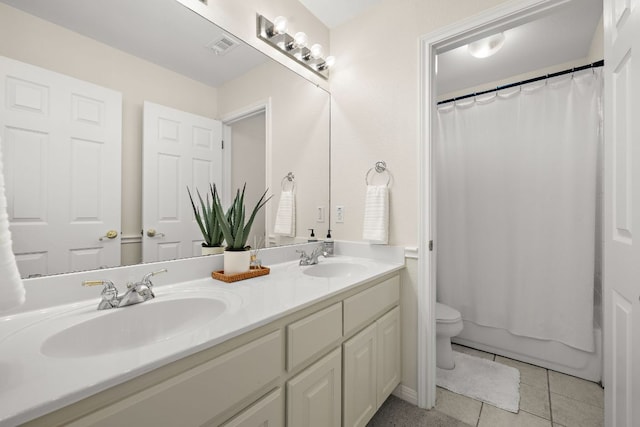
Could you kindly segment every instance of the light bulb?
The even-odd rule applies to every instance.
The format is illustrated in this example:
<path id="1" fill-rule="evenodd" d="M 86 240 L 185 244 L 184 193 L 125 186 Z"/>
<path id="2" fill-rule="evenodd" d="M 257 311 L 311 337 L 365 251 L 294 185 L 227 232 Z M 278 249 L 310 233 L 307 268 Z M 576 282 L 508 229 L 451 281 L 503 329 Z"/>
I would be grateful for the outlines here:
<path id="1" fill-rule="evenodd" d="M 310 50 L 310 54 L 312 58 L 317 59 L 321 57 L 323 52 L 322 46 L 319 44 L 315 44 L 311 46 Z"/>
<path id="2" fill-rule="evenodd" d="M 490 56 L 496 53 L 503 46 L 505 39 L 504 33 L 498 33 L 474 42 L 468 44 L 467 47 L 468 50 L 471 55 L 477 58 L 485 58 Z"/>
<path id="3" fill-rule="evenodd" d="M 302 49 L 306 47 L 308 42 L 308 36 L 303 32 L 297 32 L 294 36 L 294 47 L 297 48 Z"/>
<path id="4" fill-rule="evenodd" d="M 287 29 L 287 20 L 284 16 L 279 16 L 275 18 L 273 22 L 274 28 L 275 33 L 279 34 L 283 34 L 286 33 Z"/>
<path id="5" fill-rule="evenodd" d="M 328 56 L 325 60 L 325 66 L 328 68 L 330 68 L 335 64 L 336 60 L 334 56 Z"/>

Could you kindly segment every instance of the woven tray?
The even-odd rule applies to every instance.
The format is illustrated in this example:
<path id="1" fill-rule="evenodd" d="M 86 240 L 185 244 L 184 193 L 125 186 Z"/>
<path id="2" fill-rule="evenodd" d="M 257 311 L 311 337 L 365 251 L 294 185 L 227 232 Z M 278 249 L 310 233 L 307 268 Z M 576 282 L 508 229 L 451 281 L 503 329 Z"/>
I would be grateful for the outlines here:
<path id="1" fill-rule="evenodd" d="M 260 276 L 267 275 L 270 273 L 270 268 L 262 266 L 263 267 L 253 268 L 246 272 L 234 274 L 225 275 L 223 270 L 217 271 L 212 272 L 212 278 L 218 280 L 223 281 L 229 283 L 248 279 Z"/>

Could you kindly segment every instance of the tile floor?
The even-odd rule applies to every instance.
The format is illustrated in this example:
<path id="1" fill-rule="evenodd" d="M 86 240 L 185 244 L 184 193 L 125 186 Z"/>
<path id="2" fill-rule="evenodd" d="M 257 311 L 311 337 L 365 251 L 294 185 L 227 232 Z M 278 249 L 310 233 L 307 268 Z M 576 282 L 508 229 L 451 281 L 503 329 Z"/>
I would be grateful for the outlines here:
<path id="1" fill-rule="evenodd" d="M 396 398 L 388 400 L 368 426 L 429 426 L 518 427 L 595 427 L 604 425 L 604 392 L 600 385 L 560 373 L 492 354 L 453 344 L 454 350 L 472 355 L 489 359 L 519 369 L 521 374 L 520 392 L 521 396 L 519 414 L 514 414 L 438 387 L 435 408 L 429 411 L 407 408 L 406 403 Z"/>

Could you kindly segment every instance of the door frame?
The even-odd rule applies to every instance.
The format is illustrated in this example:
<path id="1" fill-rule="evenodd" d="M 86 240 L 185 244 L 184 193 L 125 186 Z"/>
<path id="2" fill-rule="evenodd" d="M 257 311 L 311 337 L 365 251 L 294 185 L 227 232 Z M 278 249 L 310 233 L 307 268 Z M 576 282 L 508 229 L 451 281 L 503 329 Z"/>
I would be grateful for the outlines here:
<path id="1" fill-rule="evenodd" d="M 419 42 L 419 188 L 418 269 L 417 361 L 418 375 L 417 403 L 419 407 L 428 409 L 435 406 L 436 394 L 436 334 L 435 330 L 436 272 L 435 264 L 437 244 L 435 233 L 435 176 L 432 172 L 432 152 L 435 135 L 433 126 L 437 109 L 435 57 L 439 51 L 448 50 L 467 44 L 472 38 L 485 37 L 509 27 L 519 25 L 553 12 L 555 8 L 577 0 L 512 0 L 466 19 L 454 23 L 420 37 Z M 429 250 L 429 240 L 435 241 L 433 252 Z"/>
<path id="2" fill-rule="evenodd" d="M 232 158 L 233 142 L 228 130 L 230 125 L 241 120 L 263 113 L 265 114 L 265 191 L 272 182 L 272 154 L 273 150 L 272 143 L 272 98 L 268 97 L 229 113 L 223 115 L 220 119 L 223 125 L 223 139 L 225 142 L 225 146 L 223 150 L 223 184 L 221 199 L 223 205 L 228 206 L 231 202 L 231 162 Z M 265 236 L 265 246 L 268 240 L 268 235 L 270 230 L 269 226 L 272 222 L 272 214 L 269 209 L 265 209 L 265 228 L 267 236 Z"/>

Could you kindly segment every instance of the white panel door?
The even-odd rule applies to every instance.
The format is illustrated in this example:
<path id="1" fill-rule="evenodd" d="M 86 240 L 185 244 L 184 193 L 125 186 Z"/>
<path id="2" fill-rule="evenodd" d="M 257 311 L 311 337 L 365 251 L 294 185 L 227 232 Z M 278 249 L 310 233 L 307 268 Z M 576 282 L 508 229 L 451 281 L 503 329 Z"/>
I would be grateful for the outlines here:
<path id="1" fill-rule="evenodd" d="M 205 199 L 209 189 L 209 185 L 215 183 L 221 192 L 222 186 L 222 125 L 219 121 L 145 101 L 144 106 L 143 157 L 143 262 L 160 261 L 201 255 L 202 235 L 195 221 L 187 190 L 187 185 L 196 199 L 196 188 Z"/>
<path id="2" fill-rule="evenodd" d="M 637 52 L 640 48 L 640 0 L 604 0 L 605 50 L 605 237 L 604 295 L 605 333 L 605 425 L 610 426 L 638 427 L 640 422 L 640 268 L 640 175 L 640 81 L 640 57 Z"/>
<path id="3" fill-rule="evenodd" d="M 5 161 L 9 218 L 18 267 L 23 277 L 92 269 L 120 265 L 122 98 L 120 93 L 83 81 L 4 57 L 0 57 L 0 129 Z"/>

